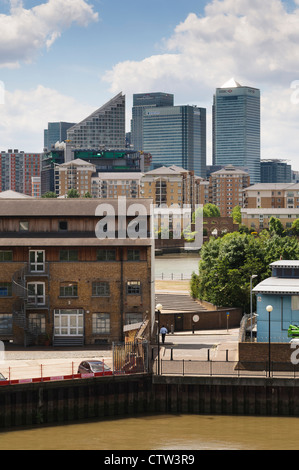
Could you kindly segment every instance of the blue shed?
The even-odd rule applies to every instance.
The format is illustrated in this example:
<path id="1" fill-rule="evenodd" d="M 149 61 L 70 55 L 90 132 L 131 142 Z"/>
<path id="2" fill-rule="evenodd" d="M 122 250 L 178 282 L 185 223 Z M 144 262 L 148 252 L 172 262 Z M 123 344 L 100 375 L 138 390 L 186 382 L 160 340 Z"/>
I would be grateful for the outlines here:
<path id="1" fill-rule="evenodd" d="M 272 269 L 272 277 L 266 279 L 257 285 L 252 291 L 256 294 L 257 306 L 257 342 L 269 342 L 269 314 L 266 308 L 270 304 L 273 308 L 270 317 L 270 342 L 289 342 L 291 338 L 288 337 L 288 329 L 290 325 L 299 325 L 299 260 L 282 260 L 274 262 L 270 266 Z"/>

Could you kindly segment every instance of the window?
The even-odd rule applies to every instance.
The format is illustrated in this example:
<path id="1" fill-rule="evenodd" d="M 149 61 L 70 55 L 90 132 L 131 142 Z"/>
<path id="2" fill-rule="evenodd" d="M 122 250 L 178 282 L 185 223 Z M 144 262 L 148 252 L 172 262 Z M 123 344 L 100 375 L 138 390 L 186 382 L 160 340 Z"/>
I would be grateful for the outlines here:
<path id="1" fill-rule="evenodd" d="M 12 283 L 10 282 L 0 282 L 0 297 L 11 297 L 12 295 Z"/>
<path id="2" fill-rule="evenodd" d="M 128 261 L 139 261 L 140 259 L 140 250 L 138 249 L 128 249 L 127 256 Z"/>
<path id="3" fill-rule="evenodd" d="M 138 323 L 141 323 L 143 319 L 142 313 L 126 313 L 125 316 L 125 323 L 126 325 Z"/>
<path id="4" fill-rule="evenodd" d="M 76 250 L 60 250 L 60 253 L 59 257 L 60 261 L 78 261 L 78 251 Z"/>
<path id="5" fill-rule="evenodd" d="M 8 250 L 4 251 L 5 250 L 1 250 L 0 253 L 0 262 L 14 261 L 13 260 L 13 252 Z"/>
<path id="6" fill-rule="evenodd" d="M 292 296 L 291 305 L 292 310 L 299 310 L 299 296 Z"/>
<path id="7" fill-rule="evenodd" d="M 136 295 L 140 295 L 141 293 L 141 282 L 139 281 L 128 281 L 127 284 L 127 294 Z"/>
<path id="8" fill-rule="evenodd" d="M 13 322 L 12 318 L 12 314 L 0 314 L 0 330 L 1 334 L 12 334 L 13 330 L 12 327 L 12 322 Z"/>
<path id="9" fill-rule="evenodd" d="M 28 231 L 29 229 L 29 222 L 27 221 L 20 221 L 19 224 L 19 230 L 22 231 Z"/>
<path id="10" fill-rule="evenodd" d="M 29 256 L 30 272 L 43 272 L 45 269 L 45 251 L 31 250 L 29 252 Z"/>
<path id="11" fill-rule="evenodd" d="M 60 297 L 77 297 L 78 295 L 78 287 L 77 283 L 62 283 L 60 286 Z"/>
<path id="12" fill-rule="evenodd" d="M 106 313 L 94 313 L 92 316 L 92 333 L 95 334 L 110 334 L 110 314 Z"/>
<path id="13" fill-rule="evenodd" d="M 100 250 L 97 250 L 97 260 L 100 261 L 115 261 L 116 259 L 116 250 L 114 249 L 104 249 Z"/>
<path id="14" fill-rule="evenodd" d="M 110 296 L 110 287 L 108 282 L 104 281 L 94 281 L 92 284 L 92 296 Z"/>
<path id="15" fill-rule="evenodd" d="M 59 221 L 59 231 L 67 231 L 68 229 L 68 222 L 66 221 Z"/>
<path id="16" fill-rule="evenodd" d="M 39 282 L 31 282 L 27 284 L 28 295 L 27 299 L 29 304 L 36 305 L 34 306 L 41 305 L 45 305 L 45 283 Z"/>

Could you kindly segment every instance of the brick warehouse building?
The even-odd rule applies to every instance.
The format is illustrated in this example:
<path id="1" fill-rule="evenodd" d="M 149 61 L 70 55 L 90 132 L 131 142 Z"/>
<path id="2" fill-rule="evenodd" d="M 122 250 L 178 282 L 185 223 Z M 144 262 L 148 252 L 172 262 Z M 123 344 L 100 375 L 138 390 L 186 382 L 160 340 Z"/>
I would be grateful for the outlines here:
<path id="1" fill-rule="evenodd" d="M 105 204 L 109 204 L 115 214 L 115 239 L 99 239 L 96 235 L 96 227 L 107 219 L 107 211 L 97 216 L 96 211 L 102 200 L 86 199 L 2 199 L 0 203 L 0 341 L 11 340 L 17 344 L 45 344 L 48 339 L 53 345 L 66 346 L 88 344 L 110 343 L 124 340 L 124 326 L 134 323 L 142 323 L 145 319 L 149 320 L 149 334 L 154 323 L 152 319 L 154 314 L 153 252 L 152 241 L 149 236 L 135 239 L 129 238 L 127 232 L 124 238 L 119 237 L 121 224 L 126 225 L 138 215 L 134 211 L 134 217 L 121 214 L 118 209 L 118 201 L 105 199 Z M 150 229 L 150 200 L 135 200 L 125 200 L 127 210 L 132 203 L 141 203 L 146 218 L 148 230 Z"/>

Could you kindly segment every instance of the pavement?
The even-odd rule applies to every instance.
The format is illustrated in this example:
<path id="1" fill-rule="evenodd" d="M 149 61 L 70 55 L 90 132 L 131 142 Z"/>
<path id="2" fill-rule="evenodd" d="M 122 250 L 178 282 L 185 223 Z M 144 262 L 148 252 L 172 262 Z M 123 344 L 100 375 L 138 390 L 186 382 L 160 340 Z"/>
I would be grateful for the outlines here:
<path id="1" fill-rule="evenodd" d="M 113 367 L 112 360 L 112 350 L 108 348 L 104 349 L 100 347 L 88 346 L 75 348 L 31 347 L 25 348 L 21 346 L 12 345 L 8 345 L 3 353 L 0 352 L 0 372 L 6 377 L 12 380 L 52 376 L 57 376 L 77 373 L 78 366 L 82 360 L 95 359 L 103 360 L 109 367 Z M 231 329 L 229 330 L 218 330 L 177 332 L 173 334 L 168 334 L 164 344 L 161 343 L 160 356 L 162 360 L 176 359 L 197 360 L 206 360 L 209 354 L 210 360 L 219 361 L 237 361 L 238 347 L 239 329 Z"/>

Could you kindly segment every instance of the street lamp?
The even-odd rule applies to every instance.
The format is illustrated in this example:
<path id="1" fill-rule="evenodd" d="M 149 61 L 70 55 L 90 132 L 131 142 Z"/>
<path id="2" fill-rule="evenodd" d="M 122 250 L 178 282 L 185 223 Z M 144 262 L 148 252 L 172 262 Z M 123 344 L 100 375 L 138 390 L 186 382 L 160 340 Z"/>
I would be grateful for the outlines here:
<path id="1" fill-rule="evenodd" d="M 268 345 L 268 349 L 269 353 L 268 351 L 269 361 L 269 378 L 270 376 L 270 366 L 271 360 L 270 351 L 271 353 L 270 349 L 270 345 L 271 341 L 270 336 L 270 313 L 272 312 L 273 308 L 271 305 L 269 305 L 266 307 L 267 313 L 268 311 L 269 321 L 269 332 Z"/>
<path id="2" fill-rule="evenodd" d="M 162 308 L 162 304 L 157 304 L 156 306 L 156 310 L 158 313 L 158 375 L 160 375 L 160 315 Z"/>
<path id="3" fill-rule="evenodd" d="M 253 333 L 252 329 L 253 325 L 252 324 L 253 311 L 252 292 L 252 280 L 258 276 L 256 275 L 251 275 L 250 280 L 250 309 L 251 325 L 251 343 L 253 338 Z"/>

